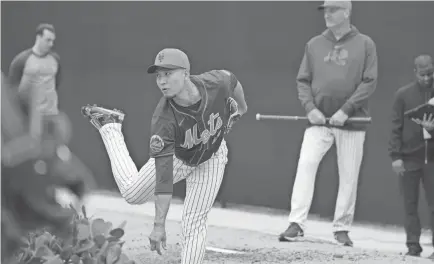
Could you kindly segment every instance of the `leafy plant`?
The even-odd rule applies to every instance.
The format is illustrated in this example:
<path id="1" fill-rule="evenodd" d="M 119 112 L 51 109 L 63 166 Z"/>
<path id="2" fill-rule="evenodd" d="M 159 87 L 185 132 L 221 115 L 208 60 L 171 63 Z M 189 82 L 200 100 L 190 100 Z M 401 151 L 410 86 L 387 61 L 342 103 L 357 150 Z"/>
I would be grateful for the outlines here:
<path id="1" fill-rule="evenodd" d="M 122 248 L 125 242 L 121 240 L 125 233 L 124 229 L 127 221 L 122 222 L 119 226 L 114 228 L 112 223 L 105 221 L 101 218 L 92 219 L 92 217 L 88 217 L 84 206 L 82 206 L 80 214 L 71 204 L 70 208 L 74 213 L 73 218 L 70 224 L 69 236 L 63 239 L 51 234 L 48 229 L 43 229 L 30 233 L 23 241 L 23 245 L 17 253 L 17 259 L 19 264 L 115 264 L 134 264 L 135 262 L 129 259 L 127 255 L 122 252 Z"/>

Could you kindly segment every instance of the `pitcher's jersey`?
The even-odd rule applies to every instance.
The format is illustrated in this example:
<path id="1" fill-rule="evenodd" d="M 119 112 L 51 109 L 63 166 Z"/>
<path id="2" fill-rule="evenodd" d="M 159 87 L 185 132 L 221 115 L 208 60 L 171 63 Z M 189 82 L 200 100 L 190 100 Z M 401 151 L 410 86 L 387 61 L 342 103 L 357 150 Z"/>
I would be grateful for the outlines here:
<path id="1" fill-rule="evenodd" d="M 190 79 L 198 88 L 202 98 L 196 107 L 183 107 L 178 105 L 171 99 L 162 98 L 155 109 L 152 119 L 149 151 L 151 157 L 156 157 L 170 155 L 174 155 L 186 164 L 190 166 L 196 166 L 208 160 L 219 148 L 223 138 L 229 115 L 226 108 L 226 101 L 228 97 L 232 97 L 233 93 L 238 81 L 234 74 L 224 70 L 214 70 L 198 75 L 191 75 Z"/>

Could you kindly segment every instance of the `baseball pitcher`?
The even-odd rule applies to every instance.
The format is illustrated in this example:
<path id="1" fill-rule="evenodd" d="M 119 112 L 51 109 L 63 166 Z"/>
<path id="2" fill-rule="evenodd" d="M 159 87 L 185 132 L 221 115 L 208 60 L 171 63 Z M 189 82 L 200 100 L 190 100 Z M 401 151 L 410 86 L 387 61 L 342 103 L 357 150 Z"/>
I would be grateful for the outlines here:
<path id="1" fill-rule="evenodd" d="M 113 175 L 121 193 L 128 203 L 137 204 L 146 203 L 155 193 L 155 217 L 154 228 L 150 236 L 151 249 L 161 254 L 161 247 L 165 248 L 166 244 L 165 222 L 173 191 L 173 184 L 186 178 L 187 187 L 182 220 L 182 264 L 200 264 L 204 259 L 207 230 L 207 217 L 216 197 L 222 180 L 227 159 L 227 149 L 224 137 L 231 129 L 233 125 L 247 110 L 242 86 L 233 73 L 225 70 L 213 70 L 197 75 L 190 75 L 190 64 L 187 55 L 179 49 L 168 48 L 159 52 L 155 59 L 155 64 L 148 68 L 148 73 L 156 75 L 156 82 L 163 95 L 152 116 L 149 150 L 150 159 L 139 171 L 130 156 L 121 129 L 125 114 L 118 110 L 111 110 L 96 106 L 85 106 L 82 112 L 99 131 L 110 159 Z"/>

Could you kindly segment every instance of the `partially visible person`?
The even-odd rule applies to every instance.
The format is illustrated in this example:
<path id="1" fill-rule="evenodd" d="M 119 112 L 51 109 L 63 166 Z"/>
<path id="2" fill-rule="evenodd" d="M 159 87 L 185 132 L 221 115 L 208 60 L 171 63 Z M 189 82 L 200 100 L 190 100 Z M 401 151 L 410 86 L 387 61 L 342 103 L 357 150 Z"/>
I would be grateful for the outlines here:
<path id="1" fill-rule="evenodd" d="M 11 86 L 18 90 L 20 100 L 28 100 L 28 104 L 31 123 L 31 133 L 34 137 L 38 137 L 42 132 L 45 121 L 49 119 L 58 118 L 59 114 L 58 101 L 58 89 L 60 84 L 61 74 L 61 68 L 59 55 L 52 50 L 56 36 L 54 25 L 49 24 L 39 24 L 37 27 L 35 41 L 33 47 L 25 50 L 16 55 L 12 61 L 9 70 L 9 79 Z"/>
<path id="2" fill-rule="evenodd" d="M 22 109 L 28 109 L 28 101 L 19 99 L 16 88 L 12 88 L 6 77 L 2 72 L 1 79 L 1 117 L 2 121 L 1 132 L 1 245 L 1 263 L 13 263 L 14 252 L 21 246 L 21 238 L 29 232 L 35 231 L 41 228 L 47 228 L 54 234 L 59 236 L 68 234 L 69 221 L 73 215 L 71 210 L 64 208 L 57 202 L 54 190 L 58 188 L 66 189 L 73 194 L 80 200 L 94 183 L 92 172 L 68 149 L 68 143 L 62 134 L 62 129 L 58 129 L 59 123 L 51 122 L 52 130 L 43 130 L 39 138 L 35 138 L 30 135 L 29 125 L 30 121 L 28 114 Z"/>
<path id="3" fill-rule="evenodd" d="M 305 225 L 314 195 L 315 180 L 320 162 L 334 143 L 336 145 L 339 176 L 339 187 L 335 209 L 333 225 L 333 234 L 337 243 L 346 246 L 353 246 L 353 242 L 350 238 L 349 233 L 354 217 L 356 203 L 359 174 L 364 154 L 364 145 L 367 126 L 347 122 L 349 117 L 369 117 L 368 103 L 377 86 L 377 56 L 375 42 L 368 36 L 361 33 L 350 21 L 352 10 L 352 1 L 326 1 L 319 8 L 324 11 L 324 18 L 327 29 L 321 34 L 312 38 L 305 46 L 304 54 L 297 77 L 297 86 L 299 99 L 306 112 L 309 121 L 309 125 L 304 134 L 291 201 L 291 209 L 288 220 L 289 224 L 288 228 L 280 235 L 280 239 L 292 240 L 304 236 Z M 328 124 L 325 118 L 330 118 Z"/>
<path id="4" fill-rule="evenodd" d="M 428 102 L 434 105 L 434 93 L 433 80 L 434 69 L 432 57 L 428 55 L 419 55 L 414 62 L 414 69 L 416 80 L 397 90 L 394 96 L 393 110 L 392 115 L 392 128 L 390 133 L 389 148 L 389 154 L 392 160 L 392 167 L 394 171 L 399 177 L 402 194 L 404 199 L 405 219 L 406 245 L 408 249 L 407 255 L 415 256 L 419 256 L 423 250 L 420 244 L 421 226 L 418 211 L 420 184 L 422 182 L 425 192 L 426 200 L 428 204 L 431 218 L 430 225 L 432 232 L 434 232 L 434 116 L 425 116 L 425 120 L 411 120 L 403 116 L 404 112 L 411 109 Z M 429 258 L 434 259 L 434 252 Z M 434 235 L 433 235 L 432 243 L 434 247 Z"/>

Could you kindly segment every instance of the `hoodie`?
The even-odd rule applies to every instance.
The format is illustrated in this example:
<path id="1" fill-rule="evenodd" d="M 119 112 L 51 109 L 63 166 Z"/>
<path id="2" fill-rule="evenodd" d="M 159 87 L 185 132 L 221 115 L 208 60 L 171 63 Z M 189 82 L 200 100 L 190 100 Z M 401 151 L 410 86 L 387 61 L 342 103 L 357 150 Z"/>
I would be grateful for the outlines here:
<path id="1" fill-rule="evenodd" d="M 369 117 L 368 100 L 375 90 L 377 83 L 377 60 L 376 45 L 370 37 L 359 32 L 356 27 L 351 26 L 351 30 L 339 40 L 336 40 L 331 30 L 327 29 L 321 34 L 310 39 L 306 45 L 304 54 L 297 77 L 297 82 L 298 96 L 301 103 L 307 113 L 316 108 L 322 112 L 326 117 L 330 117 L 340 109 L 350 117 Z M 353 124 L 347 123 L 341 128 L 351 130 L 364 130 L 367 125 Z"/>

